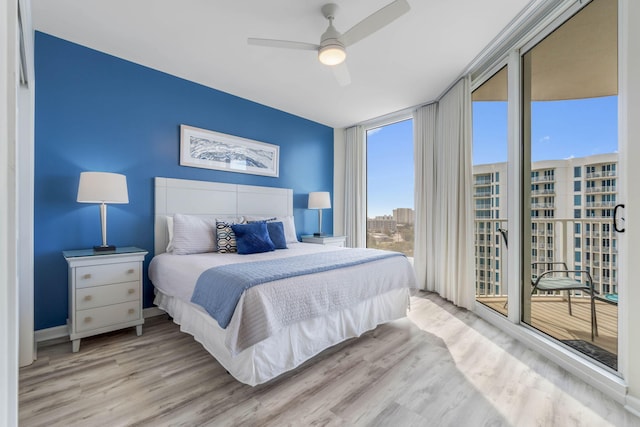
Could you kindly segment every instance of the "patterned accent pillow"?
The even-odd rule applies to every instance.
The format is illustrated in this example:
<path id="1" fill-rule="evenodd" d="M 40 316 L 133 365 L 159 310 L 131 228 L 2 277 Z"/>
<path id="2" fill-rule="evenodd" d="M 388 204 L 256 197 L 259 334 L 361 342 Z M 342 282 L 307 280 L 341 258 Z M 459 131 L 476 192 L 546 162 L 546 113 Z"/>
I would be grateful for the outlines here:
<path id="1" fill-rule="evenodd" d="M 216 219 L 216 236 L 218 252 L 221 253 L 233 253 L 237 252 L 237 246 L 236 237 L 234 232 L 231 226 L 235 224 L 241 223 L 244 221 L 235 222 Z"/>

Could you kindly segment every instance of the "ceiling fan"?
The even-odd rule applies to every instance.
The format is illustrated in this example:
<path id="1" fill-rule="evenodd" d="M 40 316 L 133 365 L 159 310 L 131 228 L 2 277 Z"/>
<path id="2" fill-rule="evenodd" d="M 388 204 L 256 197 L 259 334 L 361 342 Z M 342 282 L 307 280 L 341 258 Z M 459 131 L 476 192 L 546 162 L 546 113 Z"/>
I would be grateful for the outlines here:
<path id="1" fill-rule="evenodd" d="M 345 63 L 346 55 L 346 47 L 352 45 L 386 26 L 410 10 L 407 0 L 395 0 L 367 17 L 342 34 L 336 30 L 333 24 L 338 6 L 333 3 L 325 4 L 320 10 L 329 23 L 327 30 L 322 34 L 319 44 L 293 41 L 256 38 L 248 38 L 248 44 L 270 47 L 317 51 L 319 61 L 326 65 L 331 66 L 338 83 L 342 86 L 350 85 L 350 76 Z"/>

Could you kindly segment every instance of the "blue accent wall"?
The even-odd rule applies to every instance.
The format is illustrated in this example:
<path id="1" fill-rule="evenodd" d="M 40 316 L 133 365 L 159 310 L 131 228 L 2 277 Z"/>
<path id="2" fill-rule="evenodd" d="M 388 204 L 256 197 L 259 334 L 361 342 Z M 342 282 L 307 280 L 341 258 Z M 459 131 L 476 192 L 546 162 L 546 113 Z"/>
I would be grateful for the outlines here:
<path id="1" fill-rule="evenodd" d="M 146 275 L 146 269 L 153 254 L 154 207 L 153 180 L 155 176 L 277 187 L 293 189 L 295 222 L 298 234 L 310 234 L 317 229 L 317 211 L 306 210 L 307 194 L 311 191 L 333 191 L 333 128 L 105 54 L 36 31 L 35 44 L 36 89 L 35 138 L 35 330 L 66 324 L 68 300 L 67 264 L 61 254 L 63 250 L 88 248 L 101 242 L 99 211 L 98 205 L 76 203 L 79 176 L 81 171 L 101 171 L 123 173 L 127 178 L 130 204 L 108 205 L 108 243 L 118 246 L 138 246 L 149 251 L 145 264 L 144 307 L 152 306 L 153 288 Z M 179 166 L 180 123 L 278 145 L 280 149 L 280 172 L 278 178 Z M 331 210 L 324 210 L 323 229 L 330 233 L 333 227 Z"/>

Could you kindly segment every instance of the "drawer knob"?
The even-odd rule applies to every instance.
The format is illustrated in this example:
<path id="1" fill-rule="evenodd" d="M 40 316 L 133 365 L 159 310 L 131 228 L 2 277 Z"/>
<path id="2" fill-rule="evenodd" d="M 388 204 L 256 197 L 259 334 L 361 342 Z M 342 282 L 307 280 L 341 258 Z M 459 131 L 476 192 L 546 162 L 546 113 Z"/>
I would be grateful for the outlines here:
<path id="1" fill-rule="evenodd" d="M 130 294 L 130 295 L 135 293 L 135 289 L 131 288 L 129 289 L 128 290 L 128 294 Z"/>
<path id="2" fill-rule="evenodd" d="M 91 295 L 87 295 L 84 297 L 84 301 L 90 301 L 92 300 L 92 296 Z"/>
<path id="3" fill-rule="evenodd" d="M 133 314 L 135 313 L 135 309 L 131 308 L 128 310 L 128 314 L 132 315 Z"/>
<path id="4" fill-rule="evenodd" d="M 127 274 L 133 274 L 135 271 L 136 270 L 132 268 L 128 270 L 127 269 Z"/>
<path id="5" fill-rule="evenodd" d="M 84 274 L 81 278 L 86 280 L 91 278 L 92 277 L 91 274 L 87 273 L 88 274 Z"/>
<path id="6" fill-rule="evenodd" d="M 84 322 L 87 323 L 91 322 L 92 321 L 92 317 L 90 316 L 88 316 L 84 318 Z"/>

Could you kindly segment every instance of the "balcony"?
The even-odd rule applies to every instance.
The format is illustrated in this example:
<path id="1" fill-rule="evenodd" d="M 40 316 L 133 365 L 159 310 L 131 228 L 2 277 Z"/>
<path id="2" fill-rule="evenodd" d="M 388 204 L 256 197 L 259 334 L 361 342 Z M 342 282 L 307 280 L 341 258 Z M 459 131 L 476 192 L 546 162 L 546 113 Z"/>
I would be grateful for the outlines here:
<path id="1" fill-rule="evenodd" d="M 598 328 L 598 335 L 591 343 L 590 303 L 588 298 L 577 296 L 572 296 L 572 317 L 568 314 L 566 298 L 559 296 L 540 296 L 532 296 L 531 303 L 531 326 L 561 341 L 580 340 L 590 343 L 614 355 L 618 353 L 617 345 L 618 337 L 617 328 L 618 310 L 616 305 L 596 300 L 596 309 Z M 506 296 L 478 296 L 477 301 L 507 316 Z"/>
<path id="2" fill-rule="evenodd" d="M 586 205 L 587 208 L 608 208 L 613 207 L 617 204 L 616 203 L 615 201 L 602 201 L 598 202 L 587 202 Z"/>
<path id="3" fill-rule="evenodd" d="M 553 219 L 531 218 L 531 242 L 528 248 L 531 254 L 525 261 L 547 263 L 565 261 L 570 269 L 590 270 L 596 291 L 603 293 L 616 292 L 615 281 L 616 270 L 615 263 L 603 260 L 601 253 L 610 259 L 617 249 L 612 246 L 616 241 L 616 233 L 602 230 L 611 222 L 611 218 Z M 590 297 L 579 292 L 572 294 L 573 315 L 569 316 L 567 307 L 566 292 L 557 292 L 546 295 L 533 295 L 526 310 L 530 317 L 531 325 L 559 340 L 581 340 L 614 354 L 609 360 L 614 360 L 617 353 L 617 305 L 598 300 L 596 308 L 599 334 L 595 341 L 591 343 Z M 498 260 L 500 268 L 496 268 L 492 274 L 487 272 L 482 281 L 476 283 L 477 301 L 505 315 L 510 307 L 505 307 L 507 284 L 505 280 L 507 260 L 500 257 L 505 255 L 504 244 L 496 227 L 506 227 L 506 219 L 493 219 L 490 229 L 485 226 L 485 238 L 495 242 L 497 238 L 502 248 L 498 255 L 485 253 L 484 263 L 493 267 Z M 538 275 L 554 267 L 540 266 L 530 274 Z M 579 236 L 582 248 L 574 246 Z M 525 296 L 529 296 L 530 286 L 526 286 Z M 603 240 L 602 235 L 613 235 L 607 240 Z M 500 282 L 495 280 L 495 273 L 499 273 Z M 581 254 L 582 262 L 574 260 L 581 260 L 575 254 Z M 553 236 L 551 242 L 546 241 L 549 236 Z M 603 272 L 603 268 L 611 270 Z"/>
<path id="4" fill-rule="evenodd" d="M 594 179 L 604 177 L 614 177 L 618 174 L 617 173 L 616 171 L 594 171 L 596 172 L 591 172 L 586 174 L 586 178 L 589 179 Z"/>
<path id="5" fill-rule="evenodd" d="M 596 187 L 586 187 L 585 192 L 589 194 L 594 193 L 613 193 L 617 192 L 617 186 L 600 186 Z"/>
<path id="6" fill-rule="evenodd" d="M 541 182 L 554 182 L 555 180 L 555 175 L 547 176 L 541 175 L 543 176 L 533 176 L 531 177 L 531 181 L 532 183 Z"/>
<path id="7" fill-rule="evenodd" d="M 490 189 L 489 191 L 485 191 L 485 190 L 480 191 L 477 189 L 474 194 L 474 197 L 478 198 L 485 197 L 491 197 L 492 195 Z"/>
<path id="8" fill-rule="evenodd" d="M 532 190 L 531 192 L 531 195 L 542 195 L 555 194 L 555 190 L 549 189 L 540 189 L 536 190 Z"/>
<path id="9" fill-rule="evenodd" d="M 531 209 L 555 209 L 555 205 L 552 203 L 532 203 L 531 205 Z"/>

